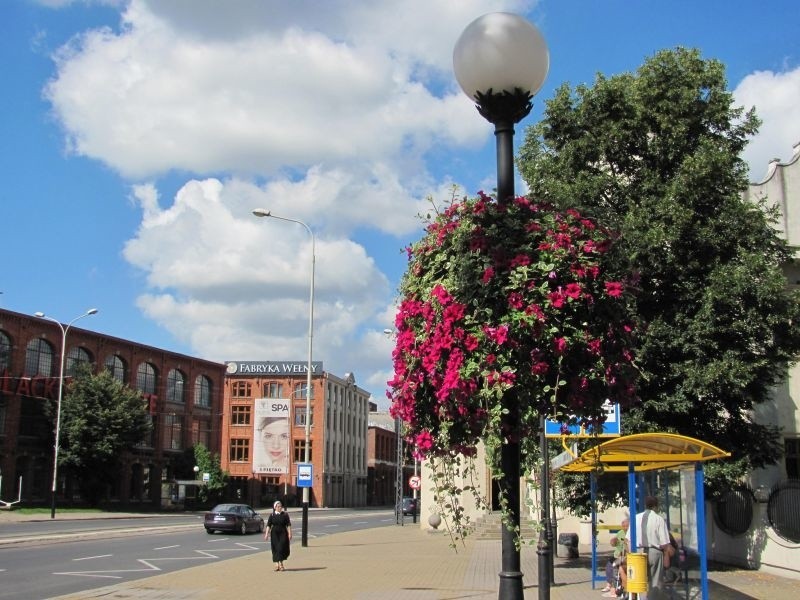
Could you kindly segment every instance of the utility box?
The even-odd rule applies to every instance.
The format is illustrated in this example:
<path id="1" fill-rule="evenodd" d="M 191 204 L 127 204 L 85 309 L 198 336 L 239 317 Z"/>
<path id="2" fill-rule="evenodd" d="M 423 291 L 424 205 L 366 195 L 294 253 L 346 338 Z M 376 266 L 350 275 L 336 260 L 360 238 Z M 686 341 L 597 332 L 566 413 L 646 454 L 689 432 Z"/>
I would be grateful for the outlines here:
<path id="1" fill-rule="evenodd" d="M 579 552 L 578 547 L 579 537 L 577 533 L 562 533 L 558 535 L 557 545 L 558 543 L 558 557 L 575 558 L 579 558 Z"/>

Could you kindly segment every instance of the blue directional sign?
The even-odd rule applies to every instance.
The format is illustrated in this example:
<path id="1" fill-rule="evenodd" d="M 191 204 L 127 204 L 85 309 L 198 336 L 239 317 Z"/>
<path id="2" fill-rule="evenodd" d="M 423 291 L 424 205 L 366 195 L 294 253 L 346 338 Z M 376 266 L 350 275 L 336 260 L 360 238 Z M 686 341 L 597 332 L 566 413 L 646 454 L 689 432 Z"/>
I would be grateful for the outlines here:
<path id="1" fill-rule="evenodd" d="M 560 422 L 549 419 L 545 419 L 545 435 L 548 437 L 559 437 L 563 435 L 575 437 L 619 437 L 621 434 L 621 426 L 620 409 L 619 404 L 613 404 L 609 401 L 606 401 L 603 406 L 607 416 L 605 423 L 596 432 L 592 427 L 587 428 L 578 424 L 572 425 L 565 425 Z"/>
<path id="2" fill-rule="evenodd" d="M 313 477 L 313 465 L 310 463 L 297 463 L 297 486 L 301 488 L 312 487 Z"/>

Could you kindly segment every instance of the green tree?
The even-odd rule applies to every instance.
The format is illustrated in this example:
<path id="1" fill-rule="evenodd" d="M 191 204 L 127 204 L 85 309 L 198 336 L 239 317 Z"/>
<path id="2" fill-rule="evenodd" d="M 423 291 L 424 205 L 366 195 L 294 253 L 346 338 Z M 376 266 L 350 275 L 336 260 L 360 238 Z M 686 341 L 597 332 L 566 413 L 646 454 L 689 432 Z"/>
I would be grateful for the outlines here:
<path id="1" fill-rule="evenodd" d="M 195 444 L 194 449 L 195 466 L 199 467 L 199 473 L 209 473 L 209 479 L 204 486 L 201 486 L 198 493 L 200 500 L 203 504 L 214 502 L 220 498 L 225 487 L 227 480 L 228 474 L 222 470 L 220 455 L 211 453 L 205 445 L 201 444 Z"/>
<path id="2" fill-rule="evenodd" d="M 105 370 L 94 376 L 87 366 L 81 366 L 67 388 L 62 406 L 60 466 L 77 478 L 84 499 L 95 507 L 102 499 L 109 482 L 118 478 L 120 471 L 119 459 L 122 453 L 130 450 L 144 439 L 151 426 L 141 394 L 121 383 Z"/>
<path id="3" fill-rule="evenodd" d="M 746 166 L 739 155 L 760 124 L 754 113 L 734 106 L 720 61 L 703 59 L 697 50 L 679 48 L 656 53 L 635 72 L 607 77 L 598 74 L 592 87 L 562 85 L 547 103 L 543 120 L 528 129 L 517 163 L 534 199 L 584 211 L 622 235 L 614 249 L 619 271 L 637 272 L 639 289 L 634 301 L 639 321 L 644 325 L 636 358 L 643 375 L 639 383 L 640 403 L 623 415 L 625 432 L 672 431 L 703 439 L 733 453 L 733 460 L 708 465 L 707 474 L 712 492 L 741 477 L 748 470 L 775 462 L 781 455 L 777 430 L 754 423 L 752 409 L 769 398 L 771 388 L 786 378 L 788 368 L 800 352 L 800 305 L 798 294 L 788 290 L 781 267 L 791 258 L 786 246 L 773 229 L 775 213 L 767 207 L 744 203 L 741 195 L 748 183 Z"/>

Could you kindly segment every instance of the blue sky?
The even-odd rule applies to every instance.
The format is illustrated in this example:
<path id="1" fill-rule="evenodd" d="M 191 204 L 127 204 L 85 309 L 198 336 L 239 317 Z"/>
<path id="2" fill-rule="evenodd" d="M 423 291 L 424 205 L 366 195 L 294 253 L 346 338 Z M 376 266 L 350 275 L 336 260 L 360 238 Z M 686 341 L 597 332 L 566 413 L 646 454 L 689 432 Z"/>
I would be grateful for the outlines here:
<path id="1" fill-rule="evenodd" d="M 800 15 L 795 2 L 564 0 L 422 0 L 328 1 L 226 0 L 3 0 L 0 4 L 0 159 L 3 248 L 0 307 L 24 313 L 42 311 L 64 323 L 95 306 L 100 313 L 79 323 L 86 329 L 212 360 L 306 360 L 310 250 L 308 233 L 299 225 L 250 215 L 257 206 L 309 224 L 316 237 L 314 358 L 337 376 L 349 372 L 385 408 L 384 391 L 391 367 L 391 342 L 382 331 L 392 326 L 397 285 L 406 265 L 402 247 L 418 239 L 427 197 L 446 200 L 454 184 L 466 195 L 495 186 L 493 131 L 457 87 L 452 72 L 452 47 L 463 29 L 478 16 L 495 10 L 522 13 L 541 29 L 550 49 L 550 71 L 530 116 L 517 127 L 517 138 L 541 116 L 542 104 L 562 82 L 591 84 L 597 72 L 609 75 L 634 70 L 657 50 L 681 45 L 700 48 L 705 57 L 722 60 L 738 104 L 755 107 L 765 123 L 745 154 L 754 181 L 762 178 L 772 157 L 788 160 L 800 136 Z"/>

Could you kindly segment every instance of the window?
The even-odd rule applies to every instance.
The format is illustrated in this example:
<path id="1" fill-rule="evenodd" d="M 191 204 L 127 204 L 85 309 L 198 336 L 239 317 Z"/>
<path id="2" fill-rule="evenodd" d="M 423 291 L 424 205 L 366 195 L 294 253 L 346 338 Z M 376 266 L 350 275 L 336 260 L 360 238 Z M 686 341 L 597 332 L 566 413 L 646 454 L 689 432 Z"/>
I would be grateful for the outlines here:
<path id="1" fill-rule="evenodd" d="M 243 381 L 234 381 L 232 388 L 232 398 L 251 398 L 251 383 Z"/>
<path id="2" fill-rule="evenodd" d="M 185 377 L 181 372 L 175 369 L 171 369 L 168 374 L 167 383 L 167 402 L 184 403 L 185 401 L 185 395 L 184 391 L 185 385 Z"/>
<path id="3" fill-rule="evenodd" d="M 796 438 L 787 438 L 785 441 L 785 461 L 787 476 L 790 479 L 800 479 L 800 439 Z"/>
<path id="4" fill-rule="evenodd" d="M 88 351 L 81 347 L 74 347 L 67 353 L 65 368 L 65 375 L 71 377 L 75 376 L 77 370 L 79 365 L 82 364 L 89 366 L 93 363 L 91 356 Z"/>
<path id="5" fill-rule="evenodd" d="M 52 376 L 53 360 L 53 349 L 49 343 L 44 340 L 39 338 L 35 338 L 28 343 L 26 350 L 25 374 L 29 376 L 34 376 L 39 375 L 48 376 Z"/>
<path id="6" fill-rule="evenodd" d="M 306 407 L 295 407 L 294 412 L 294 422 L 295 426 L 301 427 L 305 427 L 306 421 Z M 313 414 L 313 407 L 311 411 L 311 417 L 310 424 L 312 427 L 314 423 Z"/>
<path id="7" fill-rule="evenodd" d="M 199 375 L 195 381 L 195 390 L 194 401 L 196 406 L 207 408 L 210 408 L 211 404 L 211 382 L 207 376 Z"/>
<path id="8" fill-rule="evenodd" d="M 170 414 L 164 415 L 163 426 L 164 430 L 163 441 L 163 448 L 169 450 L 182 450 L 182 418 L 180 415 Z"/>
<path id="9" fill-rule="evenodd" d="M 155 394 L 157 387 L 157 380 L 156 369 L 151 363 L 144 362 L 139 365 L 137 372 L 136 385 L 136 389 L 146 394 Z"/>
<path id="10" fill-rule="evenodd" d="M 743 487 L 739 487 L 728 490 L 714 505 L 714 518 L 717 525 L 727 534 L 733 536 L 742 535 L 748 531 L 753 519 L 753 506 L 754 496 L 750 489 Z"/>
<path id="11" fill-rule="evenodd" d="M 305 440 L 294 440 L 294 463 L 305 462 Z M 309 462 L 311 462 L 313 458 L 313 446 L 311 440 L 309 440 Z"/>
<path id="12" fill-rule="evenodd" d="M 250 425 L 251 421 L 251 407 L 248 405 L 232 405 L 231 424 L 235 426 Z"/>
<path id="13" fill-rule="evenodd" d="M 298 383 L 294 385 L 294 397 L 299 398 L 306 399 L 306 382 L 302 383 Z M 314 396 L 313 388 L 312 384 L 311 396 L 312 400 Z"/>
<path id="14" fill-rule="evenodd" d="M 230 462 L 249 462 L 250 446 L 250 439 L 231 439 L 230 446 L 230 452 L 229 456 Z"/>
<path id="15" fill-rule="evenodd" d="M 11 350 L 12 348 L 10 339 L 4 332 L 0 331 L 0 372 L 10 368 Z"/>
<path id="16" fill-rule="evenodd" d="M 283 398 L 283 384 L 276 382 L 269 382 L 264 385 L 264 397 L 269 398 Z"/>
<path id="17" fill-rule="evenodd" d="M 156 431 L 158 420 L 156 417 L 151 414 L 147 414 L 146 418 L 150 423 L 150 429 L 144 435 L 142 441 L 136 444 L 136 448 L 155 448 L 155 441 L 157 430 Z"/>
<path id="18" fill-rule="evenodd" d="M 193 445 L 201 444 L 207 447 L 210 445 L 210 422 L 202 419 L 194 419 L 192 423 L 192 439 Z"/>
<path id="19" fill-rule="evenodd" d="M 125 362 L 121 358 L 115 355 L 109 355 L 104 362 L 104 366 L 114 379 L 125 384 L 127 373 Z"/>
<path id="20" fill-rule="evenodd" d="M 788 479 L 777 484 L 772 488 L 767 505 L 767 514 L 770 525 L 779 536 L 786 540 L 795 544 L 800 543 L 800 522 L 797 508 L 800 503 L 800 480 L 794 479 Z"/>

